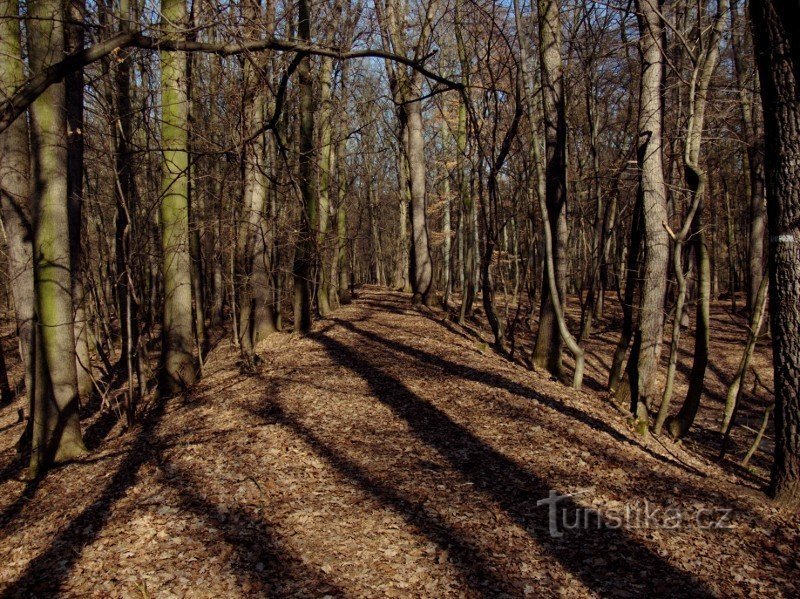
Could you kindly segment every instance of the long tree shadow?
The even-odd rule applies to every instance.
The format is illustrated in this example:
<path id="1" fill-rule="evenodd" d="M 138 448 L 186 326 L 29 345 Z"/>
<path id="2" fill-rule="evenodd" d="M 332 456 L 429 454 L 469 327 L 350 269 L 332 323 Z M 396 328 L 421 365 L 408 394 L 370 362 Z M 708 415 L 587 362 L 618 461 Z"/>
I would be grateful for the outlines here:
<path id="1" fill-rule="evenodd" d="M 48 548 L 29 562 L 25 570 L 19 578 L 8 586 L 0 597 L 7 598 L 23 595 L 46 593 L 56 593 L 67 578 L 73 566 L 80 556 L 83 549 L 95 541 L 111 515 L 111 509 L 135 481 L 138 471 L 152 456 L 151 444 L 157 427 L 166 409 L 166 400 L 158 400 L 146 418 L 129 451 L 99 498 L 87 507 L 79 514 L 53 539 Z"/>
<path id="2" fill-rule="evenodd" d="M 81 512 L 53 539 L 48 548 L 31 560 L 20 577 L 3 590 L 0 598 L 57 594 L 84 549 L 95 541 L 107 523 L 114 505 L 135 482 L 139 471 L 145 463 L 154 462 L 163 469 L 164 463 L 161 453 L 171 445 L 156 434 L 156 430 L 165 412 L 167 401 L 159 398 L 143 420 L 143 426 L 130 446 L 124 459 L 100 497 Z M 334 595 L 344 596 L 343 591 L 304 565 L 301 560 L 284 556 L 280 542 L 264 523 L 251 517 L 244 509 L 236 508 L 228 511 L 231 523 L 226 525 L 218 517 L 219 511 L 217 507 L 202 497 L 190 475 L 171 466 L 165 481 L 177 490 L 183 507 L 219 531 L 223 539 L 235 549 L 235 559 L 231 559 L 231 568 L 241 576 L 251 580 L 268 581 L 269 587 L 261 596 L 298 596 L 293 592 L 282 593 L 288 581 L 296 582 L 308 596 Z M 17 512 L 38 485 L 39 479 L 31 482 L 15 504 Z M 264 566 L 264 572 L 258 572 L 259 561 Z M 9 522 L 9 514 L 4 514 L 3 522 Z M 181 441 L 182 448 L 187 444 L 185 439 Z"/>
<path id="3" fill-rule="evenodd" d="M 484 443 L 467 429 L 454 421 L 441 411 L 412 392 L 398 379 L 386 373 L 339 341 L 327 336 L 316 336 L 333 361 L 351 370 L 365 381 L 379 400 L 407 423 L 415 436 L 439 452 L 455 470 L 503 507 L 508 514 L 531 534 L 549 554 L 593 591 L 602 594 L 612 594 L 618 590 L 663 594 L 667 592 L 672 596 L 712 597 L 712 593 L 702 584 L 623 532 L 601 520 L 594 530 L 570 531 L 561 538 L 551 538 L 541 532 L 549 529 L 548 509 L 536 507 L 536 500 L 547 497 L 552 485 L 545 479 L 527 470 Z M 575 522 L 580 515 L 580 506 L 571 496 L 565 496 L 558 502 L 566 521 Z M 606 561 L 601 569 L 593 565 L 600 555 Z M 491 379 L 481 372 L 483 383 L 492 384 Z"/>
<path id="4" fill-rule="evenodd" d="M 412 527 L 449 554 L 449 558 L 464 576 L 472 591 L 484 596 L 495 596 L 498 591 L 513 594 L 520 592 L 507 581 L 501 578 L 494 572 L 481 548 L 465 539 L 443 519 L 425 508 L 423 504 L 406 497 L 400 492 L 371 475 L 358 464 L 334 449 L 310 429 L 286 412 L 281 406 L 271 402 L 259 409 L 250 412 L 265 422 L 285 426 L 311 447 L 315 453 L 358 488 L 376 498 L 381 504 L 397 513 Z"/>
<path id="5" fill-rule="evenodd" d="M 340 326 L 372 341 L 386 346 L 389 350 L 403 353 L 418 361 L 427 363 L 439 369 L 447 375 L 464 379 L 503 389 L 515 395 L 536 401 L 536 402 L 575 420 L 579 421 L 597 431 L 608 435 L 615 440 L 633 446 L 659 461 L 682 469 L 692 474 L 697 474 L 694 470 L 687 468 L 684 464 L 669 459 L 632 440 L 601 420 L 581 410 L 557 401 L 503 376 L 453 362 L 423 350 L 395 341 L 391 341 L 373 332 L 359 328 L 344 320 L 336 320 Z"/>
<path id="6" fill-rule="evenodd" d="M 323 575 L 321 570 L 313 569 L 297 558 L 290 556 L 279 537 L 273 533 L 265 522 L 253 516 L 244 508 L 226 506 L 227 511 L 224 517 L 220 516 L 219 506 L 202 497 L 198 483 L 191 474 L 176 467 L 174 463 L 169 462 L 169 469 L 165 474 L 167 483 L 178 492 L 182 508 L 193 514 L 218 531 L 224 541 L 234 549 L 235 557 L 230 559 L 231 569 L 240 577 L 256 583 L 262 583 L 266 588 L 250 592 L 261 596 L 330 596 L 343 597 L 346 593 Z"/>

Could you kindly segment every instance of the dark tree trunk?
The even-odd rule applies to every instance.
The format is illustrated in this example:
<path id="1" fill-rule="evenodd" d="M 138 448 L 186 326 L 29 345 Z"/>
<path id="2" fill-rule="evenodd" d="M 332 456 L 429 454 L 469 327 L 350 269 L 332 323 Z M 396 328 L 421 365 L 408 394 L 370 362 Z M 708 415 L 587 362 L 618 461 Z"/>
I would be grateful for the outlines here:
<path id="1" fill-rule="evenodd" d="M 312 223 L 316 222 L 316 185 L 313 177 L 314 165 L 314 137 L 313 86 L 309 56 L 305 56 L 301 60 L 297 70 L 300 87 L 300 142 L 299 173 L 302 202 L 300 216 L 299 237 L 296 248 L 293 269 L 294 290 L 293 295 L 294 321 L 294 331 L 307 334 L 311 327 L 311 286 L 313 251 L 314 241 L 312 227 Z M 309 0 L 300 0 L 298 7 L 298 20 L 300 39 L 311 42 L 310 9 Z"/>
<path id="2" fill-rule="evenodd" d="M 800 508 L 800 249 L 800 82 L 800 5 L 796 2 L 785 0 L 762 0 L 751 4 L 753 34 L 761 83 L 761 92 L 765 126 L 765 164 L 769 241 L 770 311 L 773 341 L 773 355 L 775 390 L 775 454 L 771 480 L 771 490 L 777 501 L 794 509 Z"/>
<path id="3" fill-rule="evenodd" d="M 539 13 L 540 52 L 543 106 L 545 129 L 545 195 L 552 237 L 552 244 L 556 286 L 560 302 L 565 296 L 567 223 L 566 218 L 566 206 L 567 190 L 566 181 L 567 159 L 566 154 L 567 132 L 563 86 L 559 3 L 555 0 L 539 0 Z M 560 378 L 563 370 L 562 357 L 564 343 L 559 330 L 556 313 L 552 303 L 553 299 L 549 291 L 546 267 L 543 271 L 543 277 L 539 325 L 533 353 L 533 360 L 535 365 Z"/>

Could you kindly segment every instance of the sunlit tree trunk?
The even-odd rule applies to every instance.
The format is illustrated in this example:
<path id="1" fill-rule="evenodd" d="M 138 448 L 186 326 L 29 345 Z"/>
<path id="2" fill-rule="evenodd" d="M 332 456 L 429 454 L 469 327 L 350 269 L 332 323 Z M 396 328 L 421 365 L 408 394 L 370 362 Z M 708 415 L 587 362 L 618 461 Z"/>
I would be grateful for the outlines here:
<path id="1" fill-rule="evenodd" d="M 695 343 L 692 368 L 690 374 L 687 394 L 679 413 L 673 418 L 666 421 L 667 428 L 672 438 L 681 438 L 686 434 L 693 423 L 700 405 L 708 359 L 710 336 L 710 306 L 711 284 L 710 259 L 706 241 L 707 236 L 703 223 L 704 203 L 708 176 L 700 164 L 701 150 L 709 88 L 720 54 L 720 44 L 729 7 L 728 0 L 718 0 L 716 14 L 708 35 L 703 44 L 705 51 L 697 58 L 696 73 L 690 85 L 688 105 L 689 109 L 684 158 L 684 179 L 692 204 L 687 219 L 692 219 L 691 227 L 693 247 L 697 270 L 697 297 Z M 675 242 L 681 246 L 683 234 Z M 667 409 L 665 404 L 661 410 L 663 416 Z M 665 403 L 669 403 L 669 397 L 665 394 Z M 675 318 L 679 320 L 681 315 L 676 312 Z M 683 268 L 678 263 L 675 268 Z"/>
<path id="2" fill-rule="evenodd" d="M 638 126 L 638 161 L 645 234 L 644 269 L 639 317 L 639 330 L 634 341 L 637 345 L 630 358 L 636 357 L 635 371 L 631 387 L 631 410 L 639 421 L 647 423 L 649 410 L 658 394 L 658 382 L 657 373 L 662 346 L 669 246 L 667 233 L 664 226 L 667 221 L 667 200 L 662 151 L 663 147 L 662 132 L 663 108 L 662 86 L 663 72 L 663 24 L 660 14 L 661 2 L 651 3 L 647 0 L 636 1 L 640 35 L 641 73 Z"/>
<path id="3" fill-rule="evenodd" d="M 414 295 L 413 302 L 428 305 L 435 303 L 432 256 L 430 247 L 427 217 L 426 173 L 424 149 L 422 106 L 421 99 L 407 103 L 406 107 L 408 136 L 408 156 L 411 197 L 412 271 L 412 290 Z M 411 94 L 420 93 L 417 85 Z"/>
<path id="4" fill-rule="evenodd" d="M 78 419 L 79 399 L 76 368 L 70 247 L 68 170 L 66 88 L 64 83 L 55 83 L 39 96 L 31 106 L 31 134 L 33 153 L 33 193 L 34 251 L 36 304 L 41 342 L 34 348 L 37 373 L 33 382 L 32 445 L 30 471 L 35 476 L 52 461 L 58 462 L 70 459 L 85 452 Z M 64 50 L 64 24 L 66 16 L 63 3 L 56 0 L 45 0 L 28 3 L 28 53 L 32 71 L 38 72 L 60 59 Z"/>
<path id="5" fill-rule="evenodd" d="M 30 161 L 27 120 L 24 115 L 15 120 L 0 136 L 0 206 L 3 228 L 8 248 L 8 281 L 14 304 L 17 331 L 22 361 L 25 366 L 25 387 L 30 396 L 33 385 L 33 367 L 32 358 L 35 304 L 31 213 L 29 204 L 30 184 Z M 4 91 L 15 89 L 25 81 L 20 43 L 19 9 L 17 0 L 0 0 L 0 89 Z"/>
<path id="6" fill-rule="evenodd" d="M 161 133 L 164 156 L 160 213 L 161 236 L 163 256 L 164 302 L 162 341 L 162 364 L 161 389 L 166 394 L 178 393 L 195 382 L 191 265 L 189 230 L 189 185 L 188 125 L 187 58 L 186 53 L 161 51 L 162 126 Z M 186 28 L 187 14 L 185 0 L 162 0 L 162 27 L 166 35 L 178 38 Z"/>

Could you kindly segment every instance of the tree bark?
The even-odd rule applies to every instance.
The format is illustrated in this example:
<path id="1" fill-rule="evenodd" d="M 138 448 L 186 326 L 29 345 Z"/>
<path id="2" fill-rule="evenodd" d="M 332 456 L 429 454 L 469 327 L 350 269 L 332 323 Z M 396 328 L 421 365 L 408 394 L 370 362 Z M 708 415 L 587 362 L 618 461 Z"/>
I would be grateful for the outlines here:
<path id="1" fill-rule="evenodd" d="M 411 198 L 412 276 L 413 303 L 429 306 L 435 303 L 432 255 L 431 256 L 427 219 L 426 179 L 423 131 L 422 106 L 421 99 L 407 103 L 405 108 L 407 117 L 408 139 L 408 158 Z M 420 93 L 416 88 L 410 93 Z"/>
<path id="2" fill-rule="evenodd" d="M 300 137 L 299 178 L 301 197 L 299 236 L 296 246 L 293 270 L 293 285 L 294 331 L 305 334 L 310 331 L 312 319 L 311 308 L 311 284 L 314 237 L 313 227 L 317 217 L 317 190 L 314 178 L 314 137 L 313 84 L 311 73 L 310 57 L 306 55 L 301 60 L 297 69 L 300 91 Z M 300 39 L 308 43 L 311 41 L 310 0 L 298 0 L 298 29 Z"/>
<path id="3" fill-rule="evenodd" d="M 745 67 L 742 63 L 744 48 L 744 29 L 739 22 L 740 15 L 736 0 L 731 1 L 731 42 L 735 73 L 740 99 L 739 103 L 746 145 L 744 154 L 746 177 L 746 187 L 750 204 L 750 221 L 749 230 L 747 304 L 748 311 L 752 314 L 756 308 L 756 298 L 764 272 L 764 240 L 766 228 L 766 204 L 764 192 L 763 136 L 762 119 L 758 110 L 753 111 L 753 102 L 747 86 Z"/>
<path id="4" fill-rule="evenodd" d="M 33 387 L 34 366 L 32 359 L 35 303 L 31 210 L 29 205 L 30 183 L 30 163 L 28 122 L 24 115 L 15 120 L 0 136 L 0 205 L 3 227 L 8 247 L 8 279 L 14 305 L 17 332 L 22 360 L 25 367 L 25 387 L 30 399 Z M 15 89 L 25 81 L 20 43 L 19 8 L 17 0 L 0 0 L 0 88 L 4 90 Z"/>
<path id="5" fill-rule="evenodd" d="M 540 61 L 542 86 L 542 100 L 545 128 L 545 195 L 552 238 L 553 262 L 557 297 L 551 296 L 547 268 L 543 272 L 543 277 L 539 324 L 532 360 L 537 367 L 544 368 L 554 376 L 560 378 L 563 373 L 562 357 L 564 342 L 559 332 L 557 312 L 552 301 L 563 301 L 566 296 L 566 241 L 567 233 L 566 210 L 567 193 L 566 178 L 567 169 L 566 154 L 566 123 L 561 50 L 561 35 L 558 0 L 539 0 Z"/>
<path id="6" fill-rule="evenodd" d="M 658 394 L 658 379 L 656 375 L 661 354 L 664 320 L 664 310 L 669 252 L 668 236 L 664 226 L 667 221 L 667 200 L 662 151 L 663 146 L 662 131 L 663 109 L 662 85 L 663 79 L 663 23 L 660 15 L 661 1 L 637 0 L 636 4 L 640 35 L 641 73 L 638 126 L 638 161 L 645 235 L 644 269 L 639 317 L 639 333 L 637 340 L 636 386 L 632 386 L 631 407 L 636 419 L 647 422 L 649 410 Z"/>
<path id="7" fill-rule="evenodd" d="M 164 306 L 162 340 L 162 364 L 161 391 L 168 395 L 180 392 L 194 383 L 195 378 L 190 241 L 189 237 L 188 130 L 187 59 L 186 53 L 162 51 L 161 56 L 162 120 L 162 141 L 164 152 L 160 214 L 164 285 Z M 185 0 L 162 0 L 162 27 L 167 35 L 178 37 L 186 28 L 187 14 Z"/>
<path id="8" fill-rule="evenodd" d="M 784 0 L 762 0 L 751 5 L 753 34 L 760 77 L 765 127 L 765 163 L 769 240 L 768 254 L 770 283 L 769 289 L 775 389 L 775 454 L 771 477 L 771 491 L 777 501 L 795 510 L 800 508 L 800 253 L 797 248 L 800 241 L 800 41 L 796 24 L 800 21 L 800 8 L 797 3 Z"/>
<path id="9" fill-rule="evenodd" d="M 66 88 L 63 82 L 51 85 L 31 106 L 31 131 L 34 181 L 33 192 L 35 279 L 36 301 L 41 347 L 36 356 L 37 373 L 33 385 L 34 408 L 32 414 L 32 447 L 30 467 L 30 475 L 37 475 L 52 462 L 65 461 L 85 453 L 78 417 L 79 400 L 76 368 L 70 247 L 68 179 Z M 59 60 L 64 50 L 66 16 L 63 3 L 56 0 L 42 0 L 29 4 L 28 38 L 30 67 L 36 72 Z"/>
<path id="10" fill-rule="evenodd" d="M 85 304 L 84 268 L 81 248 L 82 244 L 82 230 L 84 158 L 84 78 L 83 67 L 69 73 L 65 78 L 68 137 L 68 183 L 70 246 L 72 270 L 72 290 L 75 315 L 74 319 L 76 350 L 76 366 L 78 391 L 81 398 L 86 399 L 93 391 L 93 382 L 88 343 L 88 328 Z M 70 0 L 67 5 L 68 19 L 66 26 L 66 49 L 69 53 L 84 47 L 84 26 L 85 4 L 84 0 Z"/>

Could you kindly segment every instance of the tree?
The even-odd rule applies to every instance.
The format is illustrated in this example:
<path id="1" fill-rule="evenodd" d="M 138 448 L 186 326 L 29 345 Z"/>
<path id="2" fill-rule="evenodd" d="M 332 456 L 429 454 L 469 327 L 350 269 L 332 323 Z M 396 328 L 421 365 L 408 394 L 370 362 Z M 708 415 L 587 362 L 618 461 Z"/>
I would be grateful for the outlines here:
<path id="1" fill-rule="evenodd" d="M 559 4 L 557 0 L 539 0 L 539 27 L 541 82 L 545 138 L 545 198 L 552 240 L 552 252 L 555 285 L 559 298 L 565 298 L 566 287 L 567 189 L 566 138 L 567 134 L 561 51 L 561 27 L 559 15 Z M 544 268 L 539 323 L 533 355 L 534 364 L 559 378 L 562 373 L 562 357 L 564 341 L 559 331 L 557 310 L 553 303 L 556 299 L 550 292 L 548 268 Z"/>
<path id="2" fill-rule="evenodd" d="M 294 290 L 294 331 L 300 333 L 310 332 L 312 318 L 311 307 L 312 263 L 315 243 L 314 228 L 317 218 L 318 202 L 316 182 L 314 176 L 314 131 L 313 82 L 311 70 L 310 55 L 301 56 L 297 70 L 300 90 L 299 109 L 300 132 L 298 169 L 301 199 L 299 235 L 296 246 L 293 270 Z M 309 0 L 298 0 L 298 20 L 299 38 L 307 42 L 311 42 L 311 16 Z"/>
<path id="3" fill-rule="evenodd" d="M 84 76 L 83 69 L 78 69 L 65 76 L 68 136 L 68 181 L 70 244 L 72 271 L 72 288 L 75 316 L 76 367 L 77 371 L 79 396 L 86 398 L 93 390 L 93 384 L 88 343 L 88 329 L 85 306 L 86 295 L 83 278 L 83 258 L 81 250 L 84 192 L 83 180 L 84 176 Z M 66 50 L 71 52 L 84 47 L 84 32 L 85 0 L 69 0 L 67 7 L 68 21 L 65 26 L 66 32 Z"/>
<path id="4" fill-rule="evenodd" d="M 17 331 L 22 359 L 25 369 L 25 385 L 27 390 L 32 389 L 34 372 L 32 358 L 35 303 L 31 212 L 29 203 L 30 183 L 30 163 L 28 121 L 24 118 L 17 118 L 0 136 L 0 205 L 4 231 L 8 246 L 8 279 L 13 299 Z M 17 89 L 25 80 L 20 43 L 19 8 L 17 0 L 1 0 L 0 5 L 0 90 Z"/>
<path id="5" fill-rule="evenodd" d="M 193 328 L 191 265 L 189 230 L 189 183 L 187 67 L 187 55 L 183 52 L 161 51 L 162 124 L 161 135 L 163 147 L 162 194 L 160 209 L 161 236 L 163 257 L 164 303 L 162 341 L 162 365 L 161 390 L 166 394 L 173 394 L 181 391 L 194 383 L 196 377 Z M 187 12 L 184 0 L 162 0 L 162 28 L 169 39 L 177 39 L 186 30 Z"/>
<path id="6" fill-rule="evenodd" d="M 800 241 L 800 39 L 796 26 L 800 19 L 800 8 L 797 3 L 781 0 L 761 0 L 751 5 L 753 35 L 760 80 L 765 129 L 765 164 L 769 243 L 768 258 L 770 283 L 769 292 L 775 386 L 775 451 L 771 480 L 771 492 L 778 502 L 794 509 L 800 508 L 800 380 L 800 253 L 797 248 Z"/>
<path id="7" fill-rule="evenodd" d="M 636 5 L 640 36 L 641 71 L 639 101 L 637 162 L 639 170 L 639 186 L 644 224 L 644 265 L 638 329 L 634 342 L 628 369 L 631 392 L 631 410 L 640 422 L 647 422 L 649 410 L 657 396 L 657 380 L 656 373 L 661 353 L 668 260 L 668 236 L 664 226 L 667 221 L 667 200 L 662 151 L 663 147 L 662 131 L 663 111 L 662 81 L 663 75 L 663 26 L 661 14 L 662 2 L 652 3 L 648 0 L 637 0 Z"/>
<path id="8" fill-rule="evenodd" d="M 33 152 L 33 188 L 32 207 L 34 227 L 33 245 L 37 325 L 37 333 L 33 351 L 36 374 L 28 395 L 33 399 L 31 414 L 32 429 L 30 474 L 36 476 L 51 463 L 69 460 L 85 452 L 78 417 L 79 399 L 76 370 L 69 225 L 66 88 L 63 82 L 51 86 L 34 101 L 31 107 L 31 136 Z M 34 72 L 42 71 L 64 51 L 64 24 L 66 20 L 63 3 L 56 0 L 40 0 L 29 4 L 28 36 L 30 65 Z"/>
<path id="9" fill-rule="evenodd" d="M 411 284 L 414 304 L 433 305 L 436 301 L 433 276 L 433 263 L 430 248 L 427 214 L 426 180 L 422 106 L 422 77 L 418 70 L 405 68 L 387 61 L 390 77 L 395 83 L 397 100 L 400 104 L 401 138 L 403 142 L 403 150 L 407 163 L 411 210 Z M 408 56 L 407 44 L 402 26 L 407 17 L 399 10 L 395 0 L 385 0 L 383 7 L 377 7 L 385 42 L 394 54 Z M 424 12 L 421 29 L 413 49 L 413 60 L 419 61 L 427 50 L 438 5 L 437 0 L 429 0 Z"/>
<path id="10" fill-rule="evenodd" d="M 751 313 L 756 311 L 756 300 L 761 280 L 764 275 L 764 238 L 766 226 L 766 205 L 764 191 L 763 136 L 762 116 L 757 102 L 754 102 L 748 84 L 745 63 L 745 29 L 740 22 L 739 3 L 735 0 L 731 3 L 730 12 L 731 44 L 737 85 L 739 92 L 741 117 L 746 144 L 745 151 L 743 155 L 747 177 L 745 189 L 749 196 L 750 212 L 750 224 L 749 229 L 747 305 Z"/>

